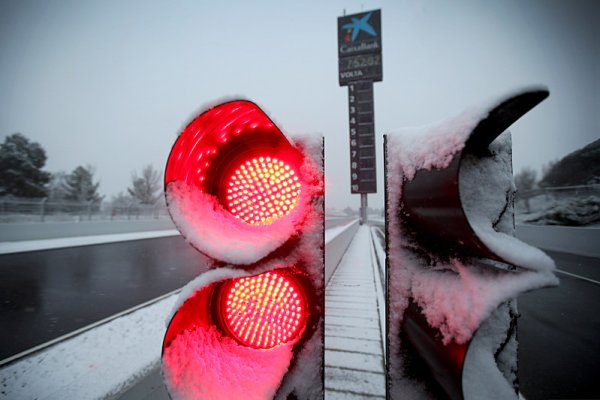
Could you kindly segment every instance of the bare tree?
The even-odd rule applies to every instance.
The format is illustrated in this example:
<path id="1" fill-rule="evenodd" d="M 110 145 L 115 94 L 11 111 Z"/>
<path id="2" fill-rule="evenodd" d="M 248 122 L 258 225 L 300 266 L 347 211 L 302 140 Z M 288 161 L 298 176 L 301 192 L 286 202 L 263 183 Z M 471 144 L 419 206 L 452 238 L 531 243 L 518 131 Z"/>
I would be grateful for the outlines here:
<path id="1" fill-rule="evenodd" d="M 527 191 L 532 190 L 535 186 L 537 182 L 537 172 L 530 167 L 525 167 L 516 174 L 514 178 L 516 187 L 520 191 Z"/>
<path id="2" fill-rule="evenodd" d="M 48 199 L 51 201 L 63 201 L 67 198 L 69 194 L 67 190 L 67 180 L 69 176 L 65 171 L 57 171 L 59 172 L 52 173 L 50 181 L 47 185 L 47 189 Z"/>
<path id="3" fill-rule="evenodd" d="M 530 207 L 529 200 L 532 195 L 530 190 L 534 189 L 537 183 L 537 172 L 530 167 L 525 167 L 515 175 L 514 179 L 518 192 L 518 197 L 524 201 L 527 212 L 530 212 Z"/>
<path id="4" fill-rule="evenodd" d="M 154 169 L 152 165 L 149 164 L 142 168 L 141 174 L 139 176 L 135 171 L 132 175 L 132 186 L 127 189 L 130 196 L 131 196 L 142 204 L 154 204 L 160 197 L 162 185 L 161 184 L 161 173 Z"/>

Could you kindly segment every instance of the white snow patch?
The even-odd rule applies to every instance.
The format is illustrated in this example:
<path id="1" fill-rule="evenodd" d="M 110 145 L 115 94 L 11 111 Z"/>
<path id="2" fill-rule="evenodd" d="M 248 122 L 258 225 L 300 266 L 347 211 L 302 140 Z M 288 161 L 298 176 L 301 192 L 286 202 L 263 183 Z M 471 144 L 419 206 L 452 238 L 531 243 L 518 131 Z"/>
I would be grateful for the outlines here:
<path id="1" fill-rule="evenodd" d="M 297 139 L 296 146 L 306 150 L 306 156 L 298 172 L 302 183 L 299 199 L 293 211 L 283 218 L 280 218 L 265 226 L 249 224 L 236 217 L 226 210 L 215 196 L 203 192 L 198 188 L 182 182 L 170 182 L 166 189 L 167 204 L 174 222 L 184 237 L 196 248 L 203 253 L 213 258 L 228 263 L 242 265 L 251 264 L 264 258 L 291 238 L 314 212 L 313 196 L 323 194 L 323 184 L 322 158 L 322 138 L 308 135 Z"/>
<path id="2" fill-rule="evenodd" d="M 168 237 L 180 235 L 177 230 L 172 229 L 166 230 L 144 232 L 124 233 L 118 234 L 94 235 L 77 237 L 34 240 L 10 242 L 0 242 L 0 254 L 6 254 L 63 248 L 90 245 L 102 244 L 145 239 Z"/>
<path id="3" fill-rule="evenodd" d="M 187 330 L 178 335 L 164 352 L 163 359 L 163 374 L 170 393 L 174 400 L 197 399 L 247 399 L 252 400 L 273 399 L 283 376 L 287 371 L 292 355 L 293 342 L 267 350 L 259 350 L 240 345 L 231 338 L 222 336 L 213 325 L 209 328 L 197 327 L 192 330 Z"/>
<path id="4" fill-rule="evenodd" d="M 406 128 L 388 135 L 388 159 L 390 170 L 394 172 L 392 178 L 399 176 L 401 185 L 403 179 L 412 180 L 417 171 L 422 169 L 427 170 L 444 168 L 448 166 L 456 153 L 462 150 L 469 135 L 481 119 L 488 114 L 483 108 L 471 108 L 458 116 L 442 122 L 420 127 Z M 396 175 L 399 170 L 402 174 Z M 395 187 L 400 188 L 400 184 Z"/>
<path id="5" fill-rule="evenodd" d="M 505 132 L 496 139 L 489 147 L 491 155 L 487 157 L 479 157 L 468 154 L 464 156 L 459 173 L 459 188 L 462 202 L 466 216 L 473 230 L 484 244 L 493 252 L 514 265 L 534 270 L 551 270 L 555 268 L 553 260 L 541 251 L 519 240 L 514 237 L 514 220 L 512 204 L 516 188 L 513 181 L 511 153 L 511 138 L 509 132 Z"/>
<path id="6" fill-rule="evenodd" d="M 355 220 L 352 221 L 342 226 L 338 226 L 325 230 L 325 244 L 327 245 L 339 235 L 347 229 L 357 221 Z"/>
<path id="7" fill-rule="evenodd" d="M 162 322 L 175 300 L 175 295 L 112 321 L 55 345 L 41 352 L 20 360 L 0 369 L 0 399 L 40 399 L 50 400 L 77 399 L 81 400 L 106 398 L 120 394 L 159 364 L 164 330 Z"/>
<path id="8" fill-rule="evenodd" d="M 546 273 L 527 271 L 520 273 L 507 272 L 479 266 L 475 264 L 461 264 L 458 260 L 454 260 L 452 265 L 440 265 L 433 269 L 424 269 L 419 265 L 414 265 L 407 267 L 413 269 L 411 295 L 423 309 L 423 313 L 431 326 L 440 330 L 445 344 L 454 341 L 460 344 L 467 342 L 480 325 L 495 311 L 499 304 L 514 298 L 519 294 L 534 289 L 556 284 L 556 277 L 550 272 Z"/>
<path id="9" fill-rule="evenodd" d="M 286 218 L 281 218 L 267 226 L 251 225 L 234 216 L 224 208 L 215 196 L 203 192 L 195 186 L 191 186 L 181 182 L 171 182 L 166 189 L 167 200 L 172 218 L 184 237 L 196 248 L 204 254 L 221 261 L 234 264 L 250 264 L 263 258 L 287 241 L 294 233 L 302 221 L 304 216 L 299 210 L 304 209 L 306 200 L 302 201 L 302 191 L 300 203 Z"/>
<path id="10" fill-rule="evenodd" d="M 401 178 L 412 179 L 417 170 L 423 169 L 428 170 L 435 168 L 443 168 L 449 165 L 454 155 L 463 149 L 470 134 L 480 121 L 484 119 L 496 106 L 520 93 L 546 89 L 538 85 L 510 90 L 499 96 L 493 97 L 485 101 L 480 105 L 470 107 L 455 117 L 423 126 L 403 128 L 388 135 L 388 151 L 391 171 L 402 171 Z M 394 185 L 396 189 L 400 189 L 400 185 Z"/>
<path id="11" fill-rule="evenodd" d="M 297 400 L 315 400 L 323 398 L 323 382 L 322 378 L 324 350 L 323 347 L 323 319 L 321 318 L 318 322 L 315 330 L 313 334 L 304 344 L 297 356 L 296 361 L 285 376 L 278 393 L 277 399 L 287 399 L 292 392 Z"/>
<path id="12" fill-rule="evenodd" d="M 185 301 L 193 296 L 196 292 L 213 283 L 229 279 L 245 277 L 250 275 L 249 273 L 243 270 L 227 267 L 222 267 L 203 273 L 191 281 L 183 287 L 172 308 L 170 314 L 166 317 L 165 322 L 167 327 L 175 314 Z"/>
<path id="13" fill-rule="evenodd" d="M 485 398 L 491 400 L 517 399 L 518 395 L 512 384 L 517 378 L 516 374 L 517 358 L 517 346 L 516 335 L 512 335 L 506 344 L 507 327 L 510 326 L 511 312 L 511 306 L 507 304 L 500 307 L 483 323 L 474 336 L 471 342 L 465 358 L 463 374 L 463 394 L 466 399 L 478 399 L 485 393 Z"/>

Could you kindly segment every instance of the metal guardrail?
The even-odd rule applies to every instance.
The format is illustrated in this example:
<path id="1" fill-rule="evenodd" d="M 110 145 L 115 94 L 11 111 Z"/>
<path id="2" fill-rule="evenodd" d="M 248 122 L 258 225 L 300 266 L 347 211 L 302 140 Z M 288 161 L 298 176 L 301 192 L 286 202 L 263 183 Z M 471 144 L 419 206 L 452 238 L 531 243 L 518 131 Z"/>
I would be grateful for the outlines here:
<path id="1" fill-rule="evenodd" d="M 519 199 L 530 198 L 542 195 L 552 198 L 559 198 L 582 197 L 593 195 L 600 196 L 600 184 L 593 184 L 589 185 L 568 186 L 558 187 L 546 187 L 523 191 L 517 191 L 517 198 Z"/>
<path id="2" fill-rule="evenodd" d="M 328 284 L 329 280 L 340 262 L 345 252 L 357 231 L 359 227 L 359 221 L 356 220 L 348 224 L 348 225 L 334 237 L 329 240 L 325 243 L 325 284 Z"/>
<path id="3" fill-rule="evenodd" d="M 153 205 L 133 203 L 116 205 L 108 202 L 95 202 L 51 201 L 46 198 L 20 198 L 6 197 L 0 199 L 0 222 L 53 221 L 115 220 L 170 218 L 164 202 L 159 202 Z"/>
<path id="4" fill-rule="evenodd" d="M 540 188 L 521 192 L 517 191 L 515 198 L 515 211 L 517 223 L 531 223 L 541 225 L 554 225 L 583 226 L 600 222 L 598 210 L 600 206 L 600 183 L 594 185 Z"/>
<path id="5" fill-rule="evenodd" d="M 570 186 L 560 187 L 548 187 L 522 191 L 517 191 L 515 199 L 518 205 L 523 206 L 529 212 L 534 212 L 539 211 L 550 204 L 565 200 L 586 198 L 592 196 L 600 197 L 600 184 L 595 184 L 591 185 Z"/>

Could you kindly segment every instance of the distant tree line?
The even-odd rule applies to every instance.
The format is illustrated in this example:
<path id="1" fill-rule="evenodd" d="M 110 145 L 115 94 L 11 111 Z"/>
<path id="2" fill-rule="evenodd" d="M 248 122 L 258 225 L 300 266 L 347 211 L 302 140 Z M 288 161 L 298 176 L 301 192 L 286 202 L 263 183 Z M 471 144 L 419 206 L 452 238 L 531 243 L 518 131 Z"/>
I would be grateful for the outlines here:
<path id="1" fill-rule="evenodd" d="M 100 183 L 94 179 L 95 168 L 91 165 L 78 166 L 69 173 L 63 172 L 50 173 L 43 169 L 47 159 L 46 152 L 39 143 L 33 142 L 19 132 L 6 137 L 0 148 L 0 196 L 9 196 L 31 198 L 46 198 L 56 201 L 99 202 L 104 198 L 98 192 Z M 541 179 L 537 180 L 537 172 L 529 167 L 525 167 L 515 175 L 515 184 L 521 193 L 537 188 L 596 184 L 600 183 L 600 138 L 583 148 L 569 154 L 560 160 L 548 164 L 542 170 Z M 155 204 L 162 195 L 161 172 L 154 169 L 152 165 L 147 165 L 142 168 L 140 173 L 133 172 L 131 176 L 131 186 L 126 189 L 126 194 L 120 193 L 111 200 L 114 205 L 127 206 L 134 202 L 147 205 Z"/>
<path id="2" fill-rule="evenodd" d="M 596 184 L 600 184 L 600 138 L 584 147 L 569 154 L 558 161 L 551 162 L 542 169 L 541 179 L 538 182 L 536 171 L 529 167 L 522 168 L 515 176 L 515 185 L 519 191 L 528 191 L 536 188 L 572 186 Z"/>
<path id="3" fill-rule="evenodd" d="M 44 170 L 47 158 L 46 152 L 39 143 L 31 141 L 21 133 L 15 133 L 6 137 L 4 141 L 0 146 L 0 196 L 8 196 L 24 198 L 47 198 L 52 201 L 66 201 L 99 203 L 104 197 L 98 193 L 100 182 L 94 179 L 95 168 L 90 165 L 76 167 L 69 173 L 62 171 L 51 173 Z M 128 205 L 134 202 L 141 204 L 155 204 L 161 195 L 161 174 L 150 165 L 145 165 L 139 175 L 135 171 L 131 177 L 131 186 L 127 188 L 127 196 L 121 193 L 113 198 L 112 203 L 120 203 Z"/>

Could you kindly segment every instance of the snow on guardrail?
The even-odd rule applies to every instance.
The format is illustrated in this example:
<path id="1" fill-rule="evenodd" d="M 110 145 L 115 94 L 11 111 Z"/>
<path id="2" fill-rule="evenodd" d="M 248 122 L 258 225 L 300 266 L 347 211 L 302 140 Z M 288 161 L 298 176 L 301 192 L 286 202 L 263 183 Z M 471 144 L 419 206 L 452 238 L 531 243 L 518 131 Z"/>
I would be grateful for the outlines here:
<path id="1" fill-rule="evenodd" d="M 325 231 L 325 283 L 327 284 L 330 278 L 337 267 L 342 257 L 359 227 L 359 220 L 355 220 L 345 225 L 329 229 Z"/>
<path id="2" fill-rule="evenodd" d="M 0 242 L 0 255 L 45 250 L 73 247 L 80 246 L 102 244 L 136 240 L 177 236 L 181 233 L 175 229 L 167 230 L 140 232 L 123 233 L 100 235 L 95 235 L 76 237 L 70 237 L 51 239 Z"/>

